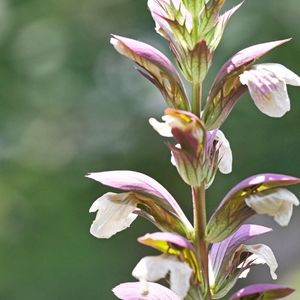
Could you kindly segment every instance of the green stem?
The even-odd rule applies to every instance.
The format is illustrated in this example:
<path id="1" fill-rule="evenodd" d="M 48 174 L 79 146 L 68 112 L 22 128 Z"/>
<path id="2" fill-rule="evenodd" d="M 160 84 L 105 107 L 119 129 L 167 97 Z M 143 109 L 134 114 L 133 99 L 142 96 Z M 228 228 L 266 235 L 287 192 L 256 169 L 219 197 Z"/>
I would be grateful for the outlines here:
<path id="1" fill-rule="evenodd" d="M 205 191 L 205 187 L 202 183 L 202 185 L 198 187 L 192 187 L 193 203 L 194 224 L 195 236 L 195 240 L 196 254 L 201 274 L 202 284 L 203 287 L 202 292 L 206 295 L 205 299 L 210 300 L 211 296 L 209 286 L 209 280 L 208 257 L 208 245 L 205 239 L 206 217 L 206 206 Z"/>
<path id="2" fill-rule="evenodd" d="M 192 84 L 193 93 L 192 97 L 192 112 L 196 115 L 200 117 L 201 112 L 201 108 L 202 90 L 202 83 L 198 82 L 196 82 Z"/>

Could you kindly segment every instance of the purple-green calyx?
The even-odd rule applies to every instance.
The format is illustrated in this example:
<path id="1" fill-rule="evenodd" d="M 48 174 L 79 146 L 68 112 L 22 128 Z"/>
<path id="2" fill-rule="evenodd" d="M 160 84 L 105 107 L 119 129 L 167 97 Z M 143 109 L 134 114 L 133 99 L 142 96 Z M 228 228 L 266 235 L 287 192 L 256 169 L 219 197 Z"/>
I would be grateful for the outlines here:
<path id="1" fill-rule="evenodd" d="M 292 216 L 293 208 L 299 205 L 298 197 L 286 188 L 299 184 L 300 178 L 287 175 L 268 173 L 254 175 L 243 180 L 229 191 L 209 218 L 206 213 L 206 190 L 213 187 L 214 178 L 220 172 L 226 175 L 232 171 L 233 157 L 229 142 L 220 129 L 243 94 L 248 92 L 259 110 L 270 117 L 279 118 L 290 110 L 290 101 L 287 91 L 287 85 L 300 86 L 300 77 L 279 63 L 257 63 L 259 59 L 275 48 L 287 43 L 289 39 L 258 44 L 239 51 L 223 65 L 214 80 L 206 99 L 202 95 L 202 86 L 213 60 L 214 54 L 230 19 L 240 7 L 242 3 L 225 12 L 221 12 L 226 0 L 148 0 L 148 7 L 155 23 L 156 30 L 168 43 L 176 62 L 177 68 L 166 55 L 153 47 L 142 42 L 116 35 L 112 36 L 111 43 L 118 52 L 134 62 L 138 71 L 160 91 L 167 107 L 157 118 L 149 118 L 150 125 L 164 140 L 170 153 L 170 160 L 181 178 L 190 188 L 193 207 L 193 218 L 192 223 L 186 216 L 179 203 L 160 183 L 143 173 L 123 170 L 89 173 L 87 177 L 116 190 L 105 194 L 92 203 L 90 212 L 97 213 L 89 231 L 97 238 L 108 238 L 131 226 L 137 217 L 142 217 L 156 226 L 158 231 L 138 238 L 138 243 L 157 249 L 158 255 L 145 257 L 140 260 L 132 272 L 135 281 L 118 285 L 112 290 L 116 297 L 125 300 L 206 300 L 226 298 L 232 300 L 268 300 L 284 298 L 294 291 L 290 287 L 274 284 L 257 284 L 246 287 L 236 292 L 231 291 L 238 280 L 246 277 L 251 269 L 258 264 L 266 264 L 270 271 L 270 277 L 276 281 L 278 263 L 270 247 L 262 243 L 252 244 L 250 239 L 271 232 L 271 228 L 249 223 L 251 217 L 257 214 L 269 216 L 281 226 L 287 226 Z M 190 98 L 186 89 L 192 89 Z M 185 86 L 183 76 L 190 86 Z"/>

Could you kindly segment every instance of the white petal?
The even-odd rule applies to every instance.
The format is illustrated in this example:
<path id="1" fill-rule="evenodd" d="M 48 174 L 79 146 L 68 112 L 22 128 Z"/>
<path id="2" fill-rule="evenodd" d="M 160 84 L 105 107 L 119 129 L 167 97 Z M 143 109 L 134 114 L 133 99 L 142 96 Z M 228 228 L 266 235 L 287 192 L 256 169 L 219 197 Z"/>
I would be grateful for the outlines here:
<path id="1" fill-rule="evenodd" d="M 285 81 L 286 84 L 297 86 L 300 86 L 300 77 L 296 74 L 284 66 L 280 64 L 272 63 L 266 63 L 264 64 L 260 64 L 256 66 L 257 69 L 261 69 L 269 71 L 274 73 L 280 80 Z"/>
<path id="2" fill-rule="evenodd" d="M 217 144 L 217 148 L 219 148 L 219 166 L 218 166 L 221 173 L 226 174 L 227 174 L 231 173 L 232 169 L 232 163 L 233 159 L 232 157 L 232 153 L 229 142 L 221 130 L 218 130 L 215 138 L 218 142 Z"/>
<path id="3" fill-rule="evenodd" d="M 89 211 L 94 212 L 98 211 L 95 219 L 92 224 L 90 228 L 90 233 L 98 238 L 109 238 L 113 235 L 129 227 L 134 220 L 136 219 L 137 215 L 133 213 L 137 205 L 136 201 L 131 197 L 129 193 L 116 194 L 114 193 L 107 193 L 102 196 L 95 201 L 92 205 Z"/>
<path id="4" fill-rule="evenodd" d="M 277 189 L 272 189 L 265 192 L 257 193 L 259 194 L 254 194 L 245 199 L 246 204 L 251 208 L 258 214 L 266 214 L 274 217 L 275 221 L 282 226 L 287 226 L 291 218 L 293 209 L 293 205 L 299 206 L 299 201 L 295 195 L 286 189 L 279 188 Z"/>
<path id="5" fill-rule="evenodd" d="M 172 152 L 171 153 L 171 164 L 176 167 L 177 166 L 176 161 Z M 176 144 L 175 147 L 179 149 L 181 149 L 181 145 L 180 144 Z"/>
<path id="6" fill-rule="evenodd" d="M 249 92 L 255 104 L 261 112 L 271 117 L 281 117 L 290 110 L 290 100 L 288 95 L 285 81 L 278 78 L 273 72 L 257 67 L 252 67 L 254 68 L 247 71 L 240 75 L 240 81 L 243 85 L 247 85 L 249 89 Z"/>
<path id="7" fill-rule="evenodd" d="M 254 245 L 242 245 L 241 247 L 243 251 L 246 251 L 254 254 L 248 257 L 245 263 L 246 264 L 250 262 L 251 262 L 251 265 L 260 264 L 266 264 L 268 265 L 270 269 L 270 273 L 273 280 L 277 280 L 277 276 L 275 272 L 278 267 L 278 264 L 271 248 L 265 245 L 261 244 L 258 244 Z M 248 272 L 243 272 L 240 276 L 240 278 L 245 278 L 250 270 L 248 268 Z"/>
<path id="8" fill-rule="evenodd" d="M 150 124 L 156 132 L 157 131 L 161 136 L 168 137 L 173 137 L 172 130 L 172 128 L 169 123 L 165 122 L 160 122 L 158 121 L 154 118 L 150 118 L 149 121 Z"/>
<path id="9" fill-rule="evenodd" d="M 185 263 L 180 261 L 174 256 L 161 255 L 163 256 L 150 256 L 142 258 L 136 266 L 132 272 L 133 276 L 143 282 L 151 281 L 152 282 L 157 281 L 164 278 L 170 273 L 170 289 L 178 295 L 180 299 L 184 299 L 190 287 L 190 278 L 192 273 L 192 269 Z"/>

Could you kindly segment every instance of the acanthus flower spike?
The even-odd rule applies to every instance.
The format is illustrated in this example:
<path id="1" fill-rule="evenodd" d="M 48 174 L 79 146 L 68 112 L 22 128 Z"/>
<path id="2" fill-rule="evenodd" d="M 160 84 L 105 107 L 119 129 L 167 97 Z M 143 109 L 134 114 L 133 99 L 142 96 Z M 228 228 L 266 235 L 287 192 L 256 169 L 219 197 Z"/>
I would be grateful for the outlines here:
<path id="1" fill-rule="evenodd" d="M 290 221 L 294 207 L 300 204 L 298 198 L 284 187 L 300 183 L 300 178 L 278 174 L 259 174 L 245 179 L 230 190 L 207 222 L 206 202 L 206 189 L 212 184 L 218 170 L 225 175 L 232 171 L 232 153 L 229 142 L 220 129 L 239 98 L 248 90 L 256 105 L 262 112 L 272 117 L 280 117 L 290 110 L 290 101 L 287 91 L 287 84 L 300 86 L 300 77 L 280 64 L 254 64 L 260 57 L 290 40 L 282 40 L 256 45 L 240 51 L 225 63 L 214 80 L 203 111 L 202 85 L 211 65 L 214 53 L 219 44 L 227 23 L 243 2 L 222 14 L 221 12 L 226 0 L 148 0 L 148 6 L 156 25 L 156 31 L 167 40 L 182 73 L 191 84 L 191 103 L 179 74 L 169 59 L 161 52 L 147 44 L 113 34 L 111 42 L 117 51 L 136 63 L 138 71 L 160 90 L 168 106 L 161 122 L 152 118 L 148 121 L 160 135 L 172 139 L 167 145 L 171 153 L 171 160 L 184 182 L 190 186 L 193 209 L 193 226 L 189 221 L 177 202 L 167 190 L 147 175 L 130 171 L 115 171 L 91 173 L 88 177 L 110 187 L 121 190 L 121 193 L 106 193 L 94 202 L 89 212 L 98 212 L 90 230 L 97 238 L 108 238 L 130 226 L 137 217 L 141 216 L 154 224 L 161 231 L 139 237 L 138 241 L 161 252 L 161 256 L 149 256 L 142 258 L 131 274 L 141 282 L 123 283 L 112 290 L 118 298 L 125 300 L 210 300 L 224 298 L 239 279 L 247 276 L 251 268 L 258 264 L 265 264 L 269 267 L 271 276 L 275 281 L 278 264 L 271 248 L 264 244 L 248 244 L 249 240 L 271 231 L 271 228 L 250 224 L 242 225 L 249 217 L 259 214 L 271 216 L 279 225 L 286 226 Z M 230 300 L 267 300 L 280 299 L 294 291 L 283 286 L 264 284 L 246 287 L 233 295 Z M 160 285 L 155 281 L 161 281 L 170 288 Z"/>

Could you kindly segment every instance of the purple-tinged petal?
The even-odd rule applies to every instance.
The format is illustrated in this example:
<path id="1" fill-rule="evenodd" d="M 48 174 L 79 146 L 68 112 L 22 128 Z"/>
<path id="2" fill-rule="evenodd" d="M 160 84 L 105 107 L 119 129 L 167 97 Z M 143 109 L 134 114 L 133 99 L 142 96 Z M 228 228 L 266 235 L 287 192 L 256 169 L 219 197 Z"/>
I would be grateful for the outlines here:
<path id="1" fill-rule="evenodd" d="M 159 284 L 150 282 L 147 283 L 147 288 L 145 291 L 145 284 L 138 282 L 126 282 L 128 283 L 123 283 L 117 286 L 112 290 L 116 297 L 123 300 L 162 300 L 160 299 L 169 300 L 180 300 L 179 296 L 177 296 L 174 292 L 167 288 Z"/>
<path id="2" fill-rule="evenodd" d="M 272 231 L 272 229 L 263 226 L 250 224 L 246 224 L 241 226 L 236 232 L 221 242 L 213 244 L 209 255 L 211 263 L 212 270 L 216 277 L 219 272 L 223 264 L 225 264 L 231 257 L 239 246 L 244 243 L 250 239 L 255 237 Z"/>
<path id="3" fill-rule="evenodd" d="M 300 183 L 300 178 L 282 174 L 270 173 L 264 173 L 260 174 L 254 175 L 245 179 L 238 184 L 230 190 L 223 200 L 222 203 L 223 203 L 228 200 L 227 199 L 231 197 L 237 193 L 242 192 L 242 190 L 248 190 L 250 187 L 251 189 L 256 187 L 260 191 L 266 190 L 270 188 L 281 186 L 285 186 L 292 185 Z"/>
<path id="4" fill-rule="evenodd" d="M 236 54 L 228 61 L 224 65 L 221 69 L 216 78 L 215 84 L 216 83 L 221 80 L 225 77 L 240 68 L 248 65 L 253 63 L 260 58 L 275 48 L 281 46 L 281 45 L 290 41 L 290 39 L 286 39 L 282 40 L 264 43 L 251 46 L 240 51 Z"/>
<path id="5" fill-rule="evenodd" d="M 231 296 L 229 300 L 261 300 L 259 299 L 269 300 L 280 299 L 286 297 L 292 293 L 294 292 L 294 290 L 285 286 L 272 284 L 255 284 L 244 288 L 240 290 L 233 295 Z"/>
<path id="6" fill-rule="evenodd" d="M 157 86 L 163 95 L 168 105 L 169 106 L 182 109 L 189 110 L 189 104 L 183 84 L 176 69 L 168 58 L 162 53 L 153 47 L 147 44 L 131 39 L 115 35 L 113 35 L 111 41 L 116 50 L 120 53 L 133 61 L 143 69 L 140 73 Z"/>
<path id="7" fill-rule="evenodd" d="M 131 171 L 122 170 L 118 171 L 107 171 L 95 173 L 91 173 L 85 176 L 99 182 L 104 185 L 123 190 L 128 191 L 132 191 L 144 193 L 149 194 L 164 200 L 169 206 L 173 208 L 175 212 L 181 210 L 178 204 L 171 194 L 161 185 L 156 181 L 152 178 L 144 174 L 137 172 Z"/>
<path id="8" fill-rule="evenodd" d="M 206 238 L 208 241 L 216 243 L 222 241 L 239 228 L 239 227 L 245 220 L 254 215 L 257 211 L 249 207 L 246 202 L 247 198 L 253 195 L 257 196 L 269 190 L 275 193 L 277 192 L 276 188 L 300 183 L 300 179 L 286 175 L 278 174 L 257 174 L 259 175 L 252 176 L 244 180 L 234 187 L 225 197 L 211 218 L 207 226 L 206 233 Z"/>
<path id="9" fill-rule="evenodd" d="M 219 128 L 228 116 L 235 104 L 242 94 L 246 92 L 247 88 L 240 83 L 239 76 L 253 64 L 258 59 L 266 54 L 273 49 L 289 41 L 289 39 L 283 40 L 266 43 L 255 45 L 240 51 L 225 63 L 219 72 L 215 79 L 209 94 L 208 100 L 204 110 L 203 117 L 208 130 Z"/>
<path id="10" fill-rule="evenodd" d="M 127 191 L 131 191 L 136 192 L 142 194 L 148 195 L 152 198 L 157 198 L 157 202 L 163 209 L 164 207 L 164 212 L 168 212 L 175 215 L 183 224 L 187 231 L 191 231 L 192 227 L 190 223 L 183 212 L 178 204 L 171 194 L 160 184 L 152 178 L 144 174 L 138 172 L 130 171 L 107 171 L 105 172 L 91 173 L 85 176 L 106 185 L 115 188 Z M 154 199 L 153 200 L 153 205 L 155 204 Z M 161 209 L 161 213 L 163 212 Z"/>
<path id="11" fill-rule="evenodd" d="M 167 252 L 168 249 L 164 247 L 162 248 L 158 246 L 162 245 L 161 246 L 165 245 L 170 248 L 169 244 L 172 244 L 180 248 L 192 249 L 193 251 L 194 247 L 186 238 L 185 238 L 175 233 L 165 232 L 157 232 L 155 233 L 147 234 L 139 238 L 138 239 L 139 242 L 146 245 L 151 246 L 162 251 L 163 252 Z M 166 242 L 166 244 L 162 243 L 159 242 Z"/>

